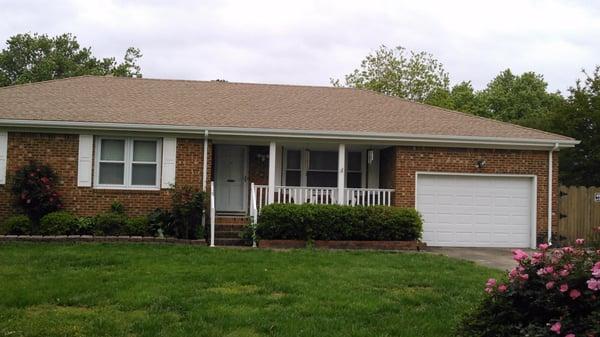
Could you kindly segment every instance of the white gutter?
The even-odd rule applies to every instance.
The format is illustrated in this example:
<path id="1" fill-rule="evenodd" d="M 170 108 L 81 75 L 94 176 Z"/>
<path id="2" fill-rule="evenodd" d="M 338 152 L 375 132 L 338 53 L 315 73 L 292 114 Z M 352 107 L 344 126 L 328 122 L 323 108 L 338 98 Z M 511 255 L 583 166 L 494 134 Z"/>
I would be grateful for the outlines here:
<path id="1" fill-rule="evenodd" d="M 559 149 L 559 145 L 557 142 L 549 152 L 548 161 L 548 189 L 547 187 L 548 193 L 548 210 L 547 212 L 548 218 L 547 242 L 550 246 L 552 243 L 552 219 L 553 193 L 552 195 L 553 189 L 552 190 L 553 184 L 552 185 L 553 180 L 553 152 Z"/>
<path id="2" fill-rule="evenodd" d="M 208 139 L 208 130 L 205 130 L 204 136 L 203 155 L 203 171 L 202 184 L 203 192 L 207 191 L 206 190 L 207 174 L 207 165 Z"/>
<path id="3" fill-rule="evenodd" d="M 220 127 L 198 127 L 181 125 L 141 124 L 90 122 L 52 121 L 32 120 L 0 119 L 0 127 L 22 127 L 64 129 L 76 129 L 118 131 L 138 131 L 164 133 L 201 134 L 210 131 L 213 136 L 241 136 L 309 139 L 318 138 L 322 139 L 368 141 L 398 142 L 449 143 L 459 145 L 463 144 L 509 146 L 520 146 L 524 147 L 539 146 L 543 147 L 557 144 L 561 147 L 573 147 L 581 142 L 568 139 L 558 141 L 554 139 L 539 139 L 469 136 L 454 136 L 398 133 L 383 133 L 342 131 L 277 129 L 255 128 Z"/>

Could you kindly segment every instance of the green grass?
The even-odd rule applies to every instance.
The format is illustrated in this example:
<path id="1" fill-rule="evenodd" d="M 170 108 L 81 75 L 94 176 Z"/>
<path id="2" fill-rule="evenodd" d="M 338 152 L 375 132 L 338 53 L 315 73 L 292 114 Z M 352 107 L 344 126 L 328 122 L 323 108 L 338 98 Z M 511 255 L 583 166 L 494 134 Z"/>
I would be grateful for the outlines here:
<path id="1" fill-rule="evenodd" d="M 301 336 L 447 336 L 462 314 L 481 299 L 483 282 L 490 276 L 498 277 L 500 272 L 469 263 L 424 253 L 394 253 L 302 250 L 282 251 L 225 249 L 175 245 L 113 244 L 40 244 L 12 243 L 0 245 L 0 336 Z"/>

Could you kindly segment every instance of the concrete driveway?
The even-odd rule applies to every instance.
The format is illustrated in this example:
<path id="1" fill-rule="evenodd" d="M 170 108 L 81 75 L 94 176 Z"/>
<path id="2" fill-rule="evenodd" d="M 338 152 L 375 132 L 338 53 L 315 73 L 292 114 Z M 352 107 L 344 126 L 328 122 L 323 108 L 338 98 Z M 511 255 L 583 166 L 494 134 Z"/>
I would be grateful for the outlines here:
<path id="1" fill-rule="evenodd" d="M 435 254 L 440 254 L 455 258 L 462 259 L 475 262 L 477 264 L 488 267 L 504 270 L 509 270 L 515 267 L 517 263 L 512 258 L 512 254 L 513 248 L 474 248 L 452 247 L 427 247 L 426 251 Z M 522 249 L 529 253 L 530 253 L 530 250 Z"/>

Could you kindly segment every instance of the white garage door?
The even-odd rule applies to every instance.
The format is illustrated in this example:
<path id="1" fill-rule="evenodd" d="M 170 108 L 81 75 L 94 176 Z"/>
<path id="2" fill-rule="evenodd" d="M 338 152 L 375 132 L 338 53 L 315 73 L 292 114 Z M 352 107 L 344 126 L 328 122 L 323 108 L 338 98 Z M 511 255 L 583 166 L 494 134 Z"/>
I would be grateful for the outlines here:
<path id="1" fill-rule="evenodd" d="M 424 222 L 423 240 L 430 246 L 498 247 L 531 247 L 532 199 L 533 178 L 527 177 L 513 177 L 418 174 L 417 179 L 417 208 L 423 216 Z"/>

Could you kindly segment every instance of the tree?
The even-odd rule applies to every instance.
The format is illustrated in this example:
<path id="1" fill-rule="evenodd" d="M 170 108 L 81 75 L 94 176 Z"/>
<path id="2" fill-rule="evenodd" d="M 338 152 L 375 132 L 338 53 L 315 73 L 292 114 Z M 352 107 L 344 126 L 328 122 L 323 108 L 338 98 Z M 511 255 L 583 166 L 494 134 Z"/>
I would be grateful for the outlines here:
<path id="1" fill-rule="evenodd" d="M 583 71 L 585 77 L 584 81 L 578 80 L 574 86 L 570 88 L 565 107 L 551 116 L 552 131 L 570 136 L 582 142 L 574 148 L 560 151 L 560 179 L 563 184 L 571 185 L 600 186 L 600 66 L 597 66 L 592 74 Z"/>
<path id="2" fill-rule="evenodd" d="M 383 93 L 387 95 L 395 96 L 419 102 L 424 102 L 431 96 L 441 90 L 448 90 L 449 84 L 449 75 L 444 69 L 443 65 L 430 54 L 425 52 L 410 52 L 408 56 L 404 47 L 389 48 L 383 45 L 373 53 L 368 55 L 361 63 L 360 68 L 345 76 L 345 83 L 341 84 L 339 79 L 331 79 L 333 86 L 343 86 L 368 89 Z"/>
<path id="3" fill-rule="evenodd" d="M 478 98 L 482 107 L 474 112 L 482 116 L 496 119 L 522 125 L 544 129 L 548 129 L 547 120 L 552 112 L 561 108 L 564 100 L 560 93 L 549 93 L 547 90 L 547 85 L 542 76 L 533 72 L 526 72 L 520 75 L 514 75 L 510 69 L 506 69 L 497 76 L 488 84 L 486 88 L 477 94 Z"/>
<path id="4" fill-rule="evenodd" d="M 482 114 L 483 107 L 480 101 L 478 92 L 475 91 L 470 81 L 463 81 L 458 84 L 453 86 L 451 90 L 440 89 L 435 92 L 427 99 L 425 103 L 436 106 L 458 111 L 476 114 Z"/>
<path id="5" fill-rule="evenodd" d="M 64 34 L 53 37 L 31 33 L 14 35 L 7 40 L 7 47 L 0 52 L 0 86 L 4 86 L 64 78 L 83 75 L 108 75 L 133 77 L 141 77 L 140 67 L 136 63 L 142 56 L 140 50 L 132 47 L 127 50 L 122 63 L 117 63 L 115 58 L 97 58 L 93 56 L 90 47 L 81 48 L 75 36 L 68 34 Z"/>

